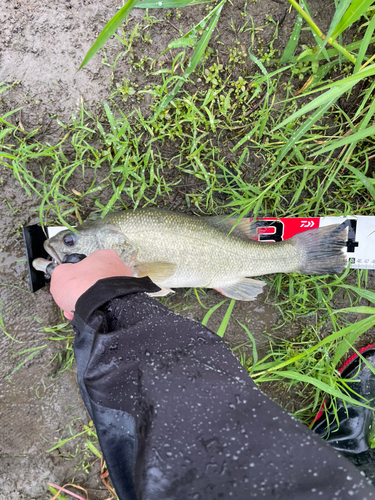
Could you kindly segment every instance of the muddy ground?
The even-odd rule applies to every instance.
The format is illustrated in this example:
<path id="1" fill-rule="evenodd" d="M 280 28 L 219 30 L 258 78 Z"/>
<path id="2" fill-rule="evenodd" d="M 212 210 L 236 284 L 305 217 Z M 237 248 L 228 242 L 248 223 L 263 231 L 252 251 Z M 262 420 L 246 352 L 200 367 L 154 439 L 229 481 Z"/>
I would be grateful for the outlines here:
<path id="1" fill-rule="evenodd" d="M 88 418 L 78 393 L 74 368 L 57 376 L 62 360 L 53 359 L 57 352 L 66 357 L 64 343 L 47 339 L 53 335 L 43 330 L 64 321 L 46 289 L 30 294 L 20 227 L 39 222 L 36 210 L 40 200 L 27 196 L 8 168 L 0 167 L 0 309 L 3 331 L 0 337 L 1 362 L 0 399 L 0 500 L 36 500 L 50 498 L 45 482 L 62 485 L 73 481 L 88 490 L 90 500 L 101 500 L 109 496 L 98 475 L 99 463 L 93 455 L 85 452 L 85 437 L 76 439 L 51 453 L 46 452 L 56 441 L 81 432 Z M 78 74 L 77 69 L 86 52 L 104 25 L 122 4 L 113 0 L 69 0 L 60 2 L 0 0 L 0 81 L 14 86 L 0 98 L 1 114 L 22 106 L 21 110 L 11 117 L 14 123 L 20 123 L 27 132 L 39 128 L 36 138 L 40 141 L 56 142 L 62 132 L 55 118 L 66 124 L 79 109 L 82 99 L 92 112 L 100 111 L 102 102 L 107 99 L 115 83 L 126 77 L 140 86 L 150 83 L 143 70 L 135 70 L 127 58 L 120 58 L 114 71 L 102 62 L 103 55 L 98 55 Z M 180 19 L 164 10 L 149 12 L 160 21 L 149 28 L 152 44 L 138 42 L 133 60 L 138 63 L 144 54 L 155 59 L 178 34 L 177 25 L 185 33 L 205 15 L 205 5 L 182 9 Z M 266 303 L 264 293 L 253 303 L 237 303 L 226 337 L 232 347 L 248 341 L 235 319 L 249 324 L 260 348 L 268 345 L 265 335 L 279 319 L 277 310 Z M 234 34 L 229 21 L 238 29 L 244 22 L 242 1 L 234 1 L 232 6 L 228 3 L 225 7 L 217 29 L 221 42 L 220 51 L 225 61 L 228 47 L 234 45 Z M 287 9 L 287 1 L 258 0 L 247 5 L 247 17 L 252 17 L 255 26 L 264 26 L 267 15 L 280 20 Z M 168 303 L 188 305 L 178 307 L 181 313 L 201 321 L 205 311 L 192 305 L 181 290 Z M 278 48 L 283 51 L 295 22 L 295 14 L 288 11 L 279 29 Z M 319 12 L 320 25 L 326 29 L 331 18 L 332 6 L 326 1 L 311 2 L 313 13 Z M 106 59 L 111 62 L 122 46 L 113 38 L 106 47 Z M 131 30 L 144 14 L 142 9 L 134 9 L 127 29 Z M 124 105 L 125 111 L 137 105 L 146 111 L 148 100 L 139 103 L 132 97 Z M 208 325 L 217 330 L 223 315 L 221 311 L 213 316 Z M 295 325 L 282 335 L 293 337 L 299 331 L 300 325 Z M 210 292 L 209 306 L 218 301 L 217 293 Z M 20 363 L 34 352 L 39 352 L 20 367 Z M 263 36 L 266 40 L 274 31 L 264 30 Z M 83 465 L 95 462 L 94 466 L 84 471 Z M 369 288 L 375 288 L 372 276 Z M 25 351 L 39 347 L 39 351 Z M 249 44 L 245 36 L 242 43 Z"/>

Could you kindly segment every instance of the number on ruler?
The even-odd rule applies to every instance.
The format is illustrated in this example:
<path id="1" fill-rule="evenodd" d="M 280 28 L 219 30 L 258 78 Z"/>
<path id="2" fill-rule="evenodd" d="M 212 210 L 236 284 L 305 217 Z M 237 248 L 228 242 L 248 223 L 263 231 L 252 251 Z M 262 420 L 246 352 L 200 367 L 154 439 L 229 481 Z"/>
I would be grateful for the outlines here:
<path id="1" fill-rule="evenodd" d="M 359 243 L 355 241 L 356 237 L 357 220 L 351 219 L 347 221 L 348 223 L 348 241 L 346 242 L 347 252 L 353 253 L 355 252 L 355 248 L 359 246 Z"/>
<path id="2" fill-rule="evenodd" d="M 266 234 L 262 233 L 258 234 L 258 241 L 270 241 L 279 242 L 283 240 L 284 228 L 284 222 L 278 220 L 274 221 L 259 221 L 255 222 L 257 228 L 271 228 L 275 231 L 271 234 Z"/>

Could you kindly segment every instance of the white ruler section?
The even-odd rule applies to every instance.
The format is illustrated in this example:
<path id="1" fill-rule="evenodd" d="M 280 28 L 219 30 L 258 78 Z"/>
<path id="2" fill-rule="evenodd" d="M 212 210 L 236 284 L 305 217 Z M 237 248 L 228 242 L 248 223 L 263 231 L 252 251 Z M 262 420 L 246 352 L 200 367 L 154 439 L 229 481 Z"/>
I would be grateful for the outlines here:
<path id="1" fill-rule="evenodd" d="M 320 219 L 320 227 L 332 224 L 339 224 L 346 220 L 352 221 L 349 227 L 349 234 L 347 246 L 344 249 L 346 255 L 351 264 L 351 268 L 358 269 L 375 269 L 375 216 L 351 216 L 347 217 L 326 217 Z"/>
<path id="2" fill-rule="evenodd" d="M 68 228 L 61 226 L 59 227 L 47 227 L 47 233 L 49 238 L 51 238 L 60 232 L 65 230 Z"/>

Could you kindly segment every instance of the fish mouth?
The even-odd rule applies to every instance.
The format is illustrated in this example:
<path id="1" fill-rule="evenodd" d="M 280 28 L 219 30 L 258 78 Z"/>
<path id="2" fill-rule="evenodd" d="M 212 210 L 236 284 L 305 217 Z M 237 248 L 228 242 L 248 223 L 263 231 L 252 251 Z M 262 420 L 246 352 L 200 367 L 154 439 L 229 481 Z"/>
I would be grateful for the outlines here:
<path id="1" fill-rule="evenodd" d="M 45 250 L 58 264 L 62 264 L 62 260 L 60 256 L 56 250 L 49 244 L 48 240 L 46 240 L 43 244 Z"/>

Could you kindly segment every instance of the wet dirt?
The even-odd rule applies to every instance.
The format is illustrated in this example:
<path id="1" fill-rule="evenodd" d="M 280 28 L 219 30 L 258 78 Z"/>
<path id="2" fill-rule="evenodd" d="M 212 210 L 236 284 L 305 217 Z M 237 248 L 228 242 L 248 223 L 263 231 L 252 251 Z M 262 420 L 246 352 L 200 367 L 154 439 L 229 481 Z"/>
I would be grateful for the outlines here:
<path id="1" fill-rule="evenodd" d="M 48 481 L 61 485 L 73 481 L 88 490 L 90 500 L 102 500 L 109 494 L 100 481 L 98 460 L 88 474 L 83 472 L 83 460 L 95 462 L 95 457 L 84 457 L 85 436 L 77 438 L 51 453 L 46 453 L 57 441 L 81 432 L 89 419 L 78 394 L 74 367 L 56 377 L 61 363 L 56 355 L 65 356 L 64 342 L 48 340 L 53 335 L 43 330 L 63 321 L 46 288 L 34 294 L 30 294 L 20 227 L 37 223 L 38 198 L 28 197 L 9 169 L 3 165 L 0 169 L 0 307 L 1 321 L 0 352 L 1 356 L 0 407 L 0 500 L 40 500 L 50 497 L 45 486 Z M 82 100 L 92 113 L 102 112 L 102 102 L 107 99 L 117 83 L 126 78 L 139 87 L 157 82 L 156 78 L 146 76 L 147 60 L 142 64 L 142 57 L 156 58 L 178 34 L 178 27 L 185 33 L 206 14 L 204 5 L 181 9 L 182 17 L 164 10 L 149 11 L 158 20 L 143 31 L 150 31 L 151 44 L 138 39 L 131 54 L 120 58 L 114 69 L 101 62 L 104 57 L 111 63 L 124 46 L 113 37 L 105 48 L 105 54 L 97 54 L 86 68 L 77 73 L 77 69 L 85 54 L 106 22 L 115 14 L 123 3 L 110 0 L 67 0 L 63 2 L 0 0 L 0 82 L 11 84 L 12 88 L 0 96 L 0 114 L 23 107 L 8 119 L 28 131 L 39 129 L 35 136 L 40 141 L 56 142 L 62 131 L 56 120 L 66 123 L 79 111 Z M 264 293 L 252 303 L 236 303 L 224 338 L 232 348 L 245 349 L 251 356 L 251 344 L 246 333 L 236 320 L 244 324 L 255 338 L 260 355 L 265 352 L 269 341 L 265 333 L 269 334 L 279 318 L 277 308 L 266 304 Z M 276 47 L 281 51 L 285 48 L 295 21 L 295 14 L 290 12 L 286 2 L 258 0 L 247 5 L 247 20 L 253 20 L 255 26 L 264 26 L 267 14 L 276 20 L 283 18 Z M 237 33 L 244 22 L 244 1 L 225 5 L 217 30 L 221 37 L 211 43 L 226 61 L 227 48 L 235 45 L 234 29 L 243 45 L 249 46 L 250 34 Z M 201 321 L 205 313 L 191 292 L 180 291 L 166 300 L 167 305 L 190 318 Z M 319 13 L 320 26 L 326 31 L 330 21 L 332 9 L 329 3 L 310 2 L 313 14 Z M 211 316 L 207 327 L 218 330 L 229 301 Z M 134 9 L 126 29 L 129 34 L 145 14 L 142 9 Z M 123 106 L 126 113 L 138 105 L 147 114 L 148 99 L 137 102 L 133 96 Z M 202 300 L 207 310 L 223 299 L 215 292 L 211 290 Z M 282 336 L 292 338 L 300 331 L 300 325 L 282 332 Z M 266 27 L 261 36 L 268 41 L 274 30 Z M 308 31 L 302 33 L 301 43 L 309 42 Z M 368 288 L 374 288 L 374 277 Z"/>

